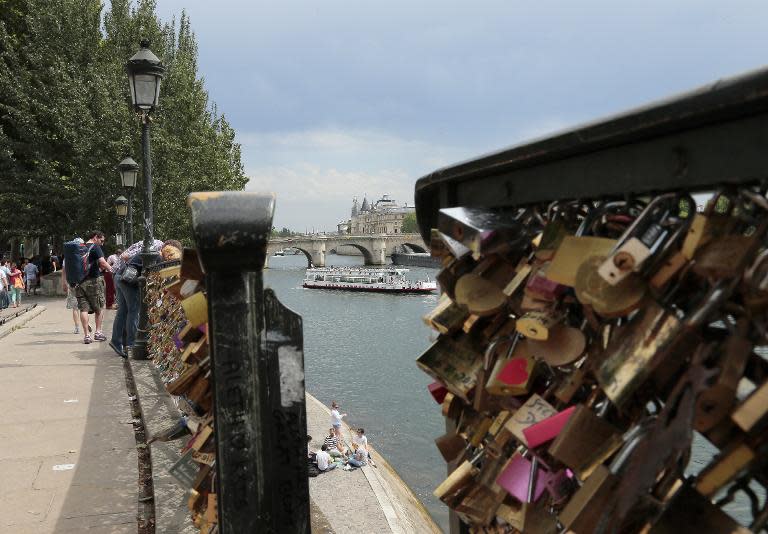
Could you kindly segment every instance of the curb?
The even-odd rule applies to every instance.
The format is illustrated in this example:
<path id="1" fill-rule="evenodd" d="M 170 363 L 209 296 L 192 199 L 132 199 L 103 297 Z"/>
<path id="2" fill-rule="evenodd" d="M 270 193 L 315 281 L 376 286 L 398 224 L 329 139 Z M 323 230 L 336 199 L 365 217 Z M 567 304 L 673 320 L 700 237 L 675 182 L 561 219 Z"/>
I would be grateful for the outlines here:
<path id="1" fill-rule="evenodd" d="M 7 322 L 0 331 L 0 339 L 4 338 L 16 330 L 24 326 L 30 321 L 41 314 L 46 310 L 46 307 L 41 305 L 35 305 L 32 309 L 25 312 L 21 315 Z"/>

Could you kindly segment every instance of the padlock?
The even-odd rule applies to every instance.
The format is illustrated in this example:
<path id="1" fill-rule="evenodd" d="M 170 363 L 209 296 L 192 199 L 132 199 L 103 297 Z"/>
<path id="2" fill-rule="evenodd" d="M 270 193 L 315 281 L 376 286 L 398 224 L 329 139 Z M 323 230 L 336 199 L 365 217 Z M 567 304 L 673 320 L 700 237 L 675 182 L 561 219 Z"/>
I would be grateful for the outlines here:
<path id="1" fill-rule="evenodd" d="M 586 374 L 583 368 L 575 368 L 563 376 L 558 386 L 553 393 L 554 397 L 563 404 L 569 404 L 582 387 L 584 383 L 585 374 Z"/>
<path id="2" fill-rule="evenodd" d="M 528 262 L 523 262 L 518 267 L 513 278 L 510 281 L 503 289 L 504 294 L 510 297 L 515 294 L 516 294 L 519 289 L 524 286 L 524 283 L 532 271 L 532 267 Z"/>
<path id="3" fill-rule="evenodd" d="M 475 460 L 464 460 L 454 471 L 450 473 L 446 479 L 434 490 L 433 495 L 447 504 L 458 501 L 461 497 L 471 486 L 479 470 L 474 464 Z"/>
<path id="4" fill-rule="evenodd" d="M 615 337 L 609 345 L 596 372 L 596 376 L 601 386 L 611 401 L 618 406 L 623 405 L 638 388 L 651 374 L 660 361 L 667 356 L 682 330 L 683 324 L 674 313 L 664 309 L 654 302 L 650 302 L 629 322 L 622 334 Z"/>
<path id="5" fill-rule="evenodd" d="M 649 287 L 657 291 L 661 291 L 670 281 L 676 275 L 684 268 L 688 261 L 681 251 L 675 251 L 666 258 L 649 280 Z"/>
<path id="6" fill-rule="evenodd" d="M 454 259 L 444 266 L 436 276 L 436 280 L 442 292 L 453 300 L 455 300 L 455 286 L 459 278 L 464 275 L 471 272 L 475 265 L 475 261 L 468 257 L 461 259 Z"/>
<path id="7" fill-rule="evenodd" d="M 553 302 L 560 298 L 566 290 L 566 286 L 558 283 L 548 278 L 547 273 L 550 263 L 545 263 L 533 268 L 527 280 L 524 291 L 526 295 L 535 299 L 549 302 Z"/>
<path id="8" fill-rule="evenodd" d="M 466 308 L 470 312 L 479 316 L 485 316 L 492 315 L 499 311 L 507 302 L 507 298 L 502 289 L 492 282 L 474 273 L 468 273 L 459 278 L 454 288 L 455 296 L 455 300 L 457 304 Z"/>
<path id="9" fill-rule="evenodd" d="M 525 503 L 531 503 L 537 501 L 544 492 L 546 488 L 545 481 L 546 477 L 543 470 L 534 468 L 534 464 L 532 460 L 525 459 L 520 452 L 516 452 L 507 462 L 496 479 L 496 483 L 519 501 Z M 535 481 L 532 487 L 531 480 Z"/>
<path id="10" fill-rule="evenodd" d="M 201 374 L 202 370 L 196 363 L 187 367 L 182 375 L 178 377 L 175 381 L 166 385 L 166 388 L 171 395 L 180 395 L 189 390 L 189 389 Z"/>
<path id="11" fill-rule="evenodd" d="M 715 383 L 700 393 L 696 400 L 697 406 L 694 427 L 697 431 L 704 433 L 710 430 L 729 414 L 734 403 L 738 385 L 744 373 L 749 356 L 752 352 L 753 344 L 745 335 L 749 328 L 749 320 L 741 317 L 737 325 L 737 331 L 731 334 L 723 343 L 719 360 L 715 365 L 720 371 Z"/>
<path id="12" fill-rule="evenodd" d="M 540 241 L 535 251 L 535 257 L 540 261 L 550 261 L 554 256 L 563 239 L 567 237 L 569 233 L 567 228 L 563 221 L 559 220 L 550 220 L 544 228 Z"/>
<path id="13" fill-rule="evenodd" d="M 731 415 L 731 419 L 745 432 L 750 433 L 763 427 L 767 419 L 768 411 L 768 380 L 758 387 L 739 405 L 734 410 Z"/>
<path id="14" fill-rule="evenodd" d="M 558 413 L 528 427 L 523 430 L 523 434 L 529 447 L 533 448 L 550 441 L 557 437 L 563 428 L 568 422 L 573 413 L 576 408 L 575 406 L 571 406 Z"/>
<path id="15" fill-rule="evenodd" d="M 524 430 L 529 427 L 552 416 L 557 414 L 557 410 L 553 407 L 540 396 L 534 392 L 518 410 L 513 413 L 512 417 L 508 420 L 504 426 L 519 442 L 527 446 L 528 445 L 524 434 Z"/>
<path id="16" fill-rule="evenodd" d="M 184 309 L 184 313 L 191 327 L 197 327 L 207 322 L 208 320 L 208 304 L 204 292 L 199 292 L 181 301 L 182 308 Z"/>
<path id="17" fill-rule="evenodd" d="M 733 201 L 721 192 L 717 192 L 707 203 L 704 213 L 695 213 L 681 247 L 682 254 L 689 260 L 693 259 L 697 249 L 708 243 L 711 239 L 726 232 L 732 221 L 730 214 L 733 208 Z"/>
<path id="18" fill-rule="evenodd" d="M 646 286 L 643 280 L 635 273 L 631 273 L 618 283 L 614 285 L 609 284 L 599 274 L 597 270 L 601 264 L 605 261 L 605 257 L 599 256 L 592 256 L 578 267 L 574 288 L 578 299 L 583 305 L 592 307 L 596 313 L 607 318 L 613 318 L 627 315 L 639 307 L 646 292 Z"/>
<path id="19" fill-rule="evenodd" d="M 449 432 L 435 439 L 436 446 L 447 463 L 455 462 L 462 457 L 466 450 L 467 446 L 467 442 L 462 435 L 454 432 Z"/>
<path id="20" fill-rule="evenodd" d="M 440 258 L 452 257 L 451 253 L 442 237 L 442 233 L 436 228 L 432 228 L 430 231 L 430 238 L 429 247 L 431 257 Z"/>
<path id="21" fill-rule="evenodd" d="M 440 209 L 438 216 L 438 229 L 444 234 L 454 239 L 470 249 L 475 259 L 489 254 L 496 247 L 502 245 L 508 248 L 517 249 L 524 249 L 530 239 L 524 227 L 514 214 L 480 208 L 455 207 Z"/>
<path id="22" fill-rule="evenodd" d="M 662 515 L 644 530 L 648 534 L 679 534 L 687 532 L 706 533 L 750 534 L 752 531 L 740 525 L 733 519 L 694 489 L 685 483 L 678 491 L 666 508 Z"/>
<path id="23" fill-rule="evenodd" d="M 537 373 L 535 361 L 530 355 L 523 344 L 519 342 L 519 337 L 515 336 L 506 340 L 507 350 L 505 356 L 497 359 L 490 373 L 485 389 L 492 395 L 522 395 L 528 392 Z M 493 350 L 497 346 L 489 344 L 489 350 Z"/>
<path id="24" fill-rule="evenodd" d="M 560 244 L 546 272 L 547 279 L 571 287 L 575 286 L 578 269 L 586 260 L 594 256 L 605 257 L 615 245 L 616 240 L 601 237 L 589 236 L 566 236 Z"/>
<path id="25" fill-rule="evenodd" d="M 454 332 L 461 328 L 468 315 L 468 311 L 465 307 L 458 304 L 451 300 L 447 295 L 443 294 L 440 298 L 437 305 L 433 310 L 423 317 L 423 321 L 428 325 L 442 334 L 446 334 Z"/>
<path id="26" fill-rule="evenodd" d="M 528 338 L 524 341 L 530 354 L 535 358 L 543 361 L 549 365 L 557 367 L 573 363 L 582 356 L 586 347 L 586 339 L 582 331 L 561 323 L 553 327 L 548 328 L 548 337 L 544 340 L 539 340 L 535 338 Z"/>
<path id="27" fill-rule="evenodd" d="M 478 484 L 474 484 L 455 506 L 454 510 L 465 523 L 472 523 L 478 525 L 488 525 L 494 517 L 497 509 L 503 499 L 504 495 L 500 496 L 484 485 Z"/>
<path id="28" fill-rule="evenodd" d="M 204 271 L 201 265 L 196 249 L 188 248 L 184 248 L 180 268 L 180 277 L 187 280 L 202 281 L 204 277 Z"/>
<path id="29" fill-rule="evenodd" d="M 617 451 L 623 443 L 622 435 L 617 428 L 598 416 L 589 408 L 583 405 L 577 405 L 565 425 L 549 447 L 548 452 L 551 456 L 572 470 L 579 479 L 583 480 L 590 476 L 594 469 Z"/>
<path id="30" fill-rule="evenodd" d="M 703 278 L 731 278 L 741 276 L 748 267 L 754 254 L 763 241 L 765 233 L 768 228 L 768 220 L 763 220 L 756 228 L 750 227 L 751 232 L 747 235 L 739 234 L 727 234 L 715 237 L 705 244 L 700 246 L 695 252 L 692 271 Z"/>
<path id="31" fill-rule="evenodd" d="M 516 321 L 516 328 L 519 333 L 530 339 L 540 341 L 546 341 L 549 337 L 549 332 L 562 322 L 562 316 L 556 312 L 552 311 L 528 311 Z"/>
<path id="32" fill-rule="evenodd" d="M 733 442 L 714 459 L 714 460 L 697 475 L 695 485 L 696 490 L 706 497 L 711 498 L 722 488 L 731 482 L 756 459 L 757 455 L 751 446 L 746 443 Z"/>
<path id="33" fill-rule="evenodd" d="M 462 336 L 457 339 L 443 335 L 417 359 L 417 365 L 428 374 L 445 385 L 448 390 L 456 395 L 466 402 L 469 402 L 468 394 L 475 385 L 477 374 L 482 365 L 482 360 L 477 357 L 478 351 L 472 340 L 467 336 Z"/>
<path id="34" fill-rule="evenodd" d="M 615 285 L 623 280 L 632 272 L 640 272 L 645 262 L 664 242 L 673 233 L 674 228 L 671 224 L 682 225 L 685 220 L 679 218 L 680 195 L 676 193 L 670 193 L 655 197 L 625 231 L 619 239 L 615 246 L 598 269 L 600 276 L 611 285 Z"/>

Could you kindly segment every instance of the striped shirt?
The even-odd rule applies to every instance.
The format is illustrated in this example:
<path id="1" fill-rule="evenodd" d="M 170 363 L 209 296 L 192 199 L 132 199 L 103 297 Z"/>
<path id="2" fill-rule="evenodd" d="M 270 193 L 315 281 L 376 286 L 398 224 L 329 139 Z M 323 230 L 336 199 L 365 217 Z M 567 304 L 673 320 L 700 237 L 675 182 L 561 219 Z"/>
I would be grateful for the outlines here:
<path id="1" fill-rule="evenodd" d="M 326 446 L 328 450 L 337 449 L 338 449 L 338 440 L 336 436 L 332 436 L 330 435 L 325 437 L 324 443 Z"/>
<path id="2" fill-rule="evenodd" d="M 115 273 L 119 273 L 128 262 L 137 254 L 141 253 L 143 249 L 143 240 L 132 245 L 119 256 L 116 265 L 113 266 L 112 271 Z M 151 251 L 156 252 L 160 252 L 164 241 L 162 241 L 155 239 L 151 248 Z"/>

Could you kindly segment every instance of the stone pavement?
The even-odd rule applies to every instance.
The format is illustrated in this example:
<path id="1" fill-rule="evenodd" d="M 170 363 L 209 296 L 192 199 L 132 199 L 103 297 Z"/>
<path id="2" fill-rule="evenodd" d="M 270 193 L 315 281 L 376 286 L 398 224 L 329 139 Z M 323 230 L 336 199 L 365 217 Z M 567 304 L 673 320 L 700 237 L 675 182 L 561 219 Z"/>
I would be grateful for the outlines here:
<path id="1" fill-rule="evenodd" d="M 73 334 L 71 312 L 65 309 L 65 300 L 30 297 L 23 304 L 35 302 L 47 308 L 0 340 L 0 404 L 3 416 L 0 422 L 0 477 L 3 482 L 0 492 L 0 531 L 17 534 L 74 533 L 135 533 L 137 529 L 137 458 L 131 412 L 127 396 L 122 359 L 116 356 L 105 343 L 82 344 L 82 336 Z M 105 331 L 110 331 L 113 311 L 107 311 Z M 13 321 L 23 321 L 24 315 Z"/>

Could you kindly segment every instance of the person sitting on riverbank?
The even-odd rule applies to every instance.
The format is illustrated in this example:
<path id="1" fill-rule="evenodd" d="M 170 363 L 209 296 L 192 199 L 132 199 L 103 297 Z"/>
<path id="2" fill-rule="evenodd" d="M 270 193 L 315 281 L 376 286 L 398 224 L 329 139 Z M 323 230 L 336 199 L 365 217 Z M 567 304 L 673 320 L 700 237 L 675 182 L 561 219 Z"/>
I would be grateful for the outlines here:
<path id="1" fill-rule="evenodd" d="M 355 451 L 353 455 L 348 459 L 348 464 L 357 468 L 367 465 L 368 459 L 368 455 L 366 450 L 362 447 L 358 447 Z"/>
<path id="2" fill-rule="evenodd" d="M 356 435 L 352 439 L 352 445 L 356 452 L 363 450 L 367 459 L 371 466 L 375 467 L 375 463 L 374 463 L 369 451 L 367 438 L 365 435 L 365 431 L 363 428 L 358 428 L 356 431 Z"/>
<path id="3" fill-rule="evenodd" d="M 324 472 L 329 471 L 335 468 L 336 464 L 331 461 L 331 457 L 327 450 L 327 446 L 323 444 L 320 451 L 317 452 L 316 459 L 317 466 L 319 470 Z"/>
<path id="4" fill-rule="evenodd" d="M 329 428 L 329 435 L 325 437 L 324 443 L 327 448 L 327 452 L 333 457 L 339 458 L 344 456 L 343 451 L 344 447 L 340 443 L 334 432 L 334 428 Z"/>

